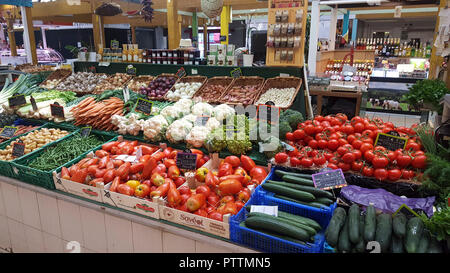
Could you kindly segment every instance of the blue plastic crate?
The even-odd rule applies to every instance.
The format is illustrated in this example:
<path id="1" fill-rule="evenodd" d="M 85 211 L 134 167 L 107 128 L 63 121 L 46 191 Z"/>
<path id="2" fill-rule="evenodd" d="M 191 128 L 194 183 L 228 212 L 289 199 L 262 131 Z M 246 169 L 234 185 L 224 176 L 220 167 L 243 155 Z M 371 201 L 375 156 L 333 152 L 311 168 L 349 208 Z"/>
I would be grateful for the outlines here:
<path id="1" fill-rule="evenodd" d="M 263 252 L 284 253 L 320 253 L 323 251 L 323 247 L 325 240 L 324 229 L 314 237 L 314 243 L 308 243 L 305 245 L 299 244 L 272 236 L 255 230 L 239 226 L 239 224 L 247 218 L 248 213 L 246 207 L 250 205 L 268 205 L 260 195 L 255 192 L 245 206 L 241 211 L 230 219 L 230 239 L 235 242 Z M 308 215 L 306 210 L 302 211 L 298 210 L 295 214 L 307 217 Z M 279 207 L 280 211 L 290 212 L 283 209 Z"/>

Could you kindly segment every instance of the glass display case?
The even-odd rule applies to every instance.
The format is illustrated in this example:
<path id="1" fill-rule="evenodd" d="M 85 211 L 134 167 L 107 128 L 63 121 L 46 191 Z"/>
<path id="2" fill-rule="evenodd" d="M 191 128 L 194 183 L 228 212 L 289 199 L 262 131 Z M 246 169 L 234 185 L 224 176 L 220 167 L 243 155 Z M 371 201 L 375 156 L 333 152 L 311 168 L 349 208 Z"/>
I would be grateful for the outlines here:
<path id="1" fill-rule="evenodd" d="M 49 48 L 45 49 L 37 49 L 37 55 L 38 63 L 42 64 L 53 63 L 60 63 L 65 61 L 64 57 L 57 51 L 53 49 Z M 17 54 L 19 58 L 23 58 L 27 56 L 26 55 L 25 49 L 17 49 Z M 10 50 L 1 50 L 0 53 L 1 57 L 11 57 L 11 53 Z"/>

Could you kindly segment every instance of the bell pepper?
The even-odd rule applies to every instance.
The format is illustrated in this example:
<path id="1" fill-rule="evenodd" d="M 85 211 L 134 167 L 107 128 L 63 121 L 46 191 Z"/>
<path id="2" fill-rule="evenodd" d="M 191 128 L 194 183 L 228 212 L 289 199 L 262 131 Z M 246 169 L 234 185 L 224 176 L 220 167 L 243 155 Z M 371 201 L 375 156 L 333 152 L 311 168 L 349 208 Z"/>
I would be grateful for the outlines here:
<path id="1" fill-rule="evenodd" d="M 206 176 L 209 172 L 208 168 L 202 167 L 197 170 L 195 175 L 195 179 L 200 182 L 205 182 Z"/>
<path id="2" fill-rule="evenodd" d="M 140 182 L 136 180 L 130 180 L 125 183 L 131 187 L 131 188 L 136 189 L 136 187 L 140 185 Z"/>
<path id="3" fill-rule="evenodd" d="M 206 205 L 206 196 L 203 194 L 192 194 L 186 203 L 189 211 L 193 212 L 199 209 L 203 206 Z"/>
<path id="4" fill-rule="evenodd" d="M 71 181 L 77 182 L 80 183 L 84 183 L 88 174 L 88 169 L 86 168 L 82 169 L 80 169 L 74 173 L 75 174 L 71 176 Z"/>
<path id="5" fill-rule="evenodd" d="M 175 207 L 179 205 L 182 200 L 181 197 L 180 193 L 177 189 L 175 184 L 171 181 L 169 181 L 169 190 L 167 194 L 167 200 L 169 204 L 170 207 Z"/>
<path id="6" fill-rule="evenodd" d="M 168 183 L 164 183 L 156 189 L 157 190 L 151 192 L 150 195 L 152 197 L 164 197 L 166 196 L 168 191 L 169 191 L 170 184 Z"/>
<path id="7" fill-rule="evenodd" d="M 248 172 L 250 172 L 256 165 L 254 161 L 249 157 L 245 155 L 241 155 L 241 163 L 244 169 Z"/>

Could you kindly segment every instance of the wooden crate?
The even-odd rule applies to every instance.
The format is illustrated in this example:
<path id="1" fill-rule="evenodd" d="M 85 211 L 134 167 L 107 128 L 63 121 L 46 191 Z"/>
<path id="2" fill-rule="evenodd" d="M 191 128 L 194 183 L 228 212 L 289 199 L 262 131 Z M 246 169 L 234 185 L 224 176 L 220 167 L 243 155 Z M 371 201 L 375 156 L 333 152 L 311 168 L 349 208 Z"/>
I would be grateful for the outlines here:
<path id="1" fill-rule="evenodd" d="M 201 88 L 193 95 L 193 99 L 199 98 L 200 99 L 204 102 L 211 103 L 219 103 L 219 101 L 223 94 L 228 88 L 233 83 L 234 79 L 230 77 L 225 76 L 222 76 L 218 77 L 213 77 L 208 79 L 205 84 L 203 84 Z M 206 100 L 201 97 L 201 94 L 205 92 L 204 91 L 208 85 L 220 85 L 225 87 L 223 91 L 220 95 L 216 100 Z"/>
<path id="2" fill-rule="evenodd" d="M 58 81 L 54 86 L 54 88 L 72 74 L 72 72 L 71 70 L 63 69 L 58 69 L 49 75 L 39 86 L 45 88 L 49 81 L 57 79 Z"/>
<path id="3" fill-rule="evenodd" d="M 266 80 L 264 84 L 254 101 L 254 104 L 257 104 L 257 102 L 262 95 L 268 90 L 272 88 L 280 88 L 278 89 L 287 88 L 294 88 L 296 89 L 290 101 L 287 106 L 283 107 L 279 107 L 282 109 L 286 109 L 291 107 L 297 95 L 302 83 L 302 79 L 301 79 L 297 77 L 274 77 L 276 78 L 271 78 Z M 274 105 L 278 107 L 280 106 Z"/>
<path id="4" fill-rule="evenodd" d="M 186 76 L 181 78 L 175 83 L 193 83 L 197 82 L 201 83 L 201 85 L 199 89 L 204 85 L 207 80 L 207 77 L 205 76 Z M 174 84 L 164 96 L 164 99 L 168 101 L 172 101 L 175 102 L 179 100 L 175 100 L 167 98 L 167 93 L 175 90 L 175 86 Z M 195 94 L 196 93 L 192 94 L 195 95 Z"/>
<path id="5" fill-rule="evenodd" d="M 145 75 L 141 76 L 139 76 L 132 79 L 128 82 L 127 86 L 130 90 L 135 92 L 139 92 L 139 89 L 136 89 L 130 88 L 130 85 L 135 82 L 140 83 L 145 83 L 148 87 L 148 84 L 156 77 Z"/>
<path id="6" fill-rule="evenodd" d="M 225 103 L 231 105 L 250 105 L 254 103 L 255 98 L 258 94 L 260 89 L 263 85 L 265 81 L 265 79 L 261 77 L 255 76 L 244 76 L 242 77 L 236 78 L 233 82 L 222 95 L 220 99 L 219 100 L 220 103 Z M 238 102 L 229 102 L 224 99 L 228 93 L 232 90 L 233 87 L 238 86 L 247 86 L 250 85 L 257 85 L 257 91 L 252 95 L 251 100 L 249 104 L 245 104 Z"/>
<path id="7" fill-rule="evenodd" d="M 162 77 L 172 77 L 176 79 L 174 86 L 179 80 L 179 79 L 176 74 L 167 73 L 163 73 L 154 78 L 152 82 L 157 80 L 158 79 Z M 155 97 L 148 97 L 148 99 L 153 100 L 161 101 L 165 100 L 165 94 L 164 96 L 159 98 Z"/>

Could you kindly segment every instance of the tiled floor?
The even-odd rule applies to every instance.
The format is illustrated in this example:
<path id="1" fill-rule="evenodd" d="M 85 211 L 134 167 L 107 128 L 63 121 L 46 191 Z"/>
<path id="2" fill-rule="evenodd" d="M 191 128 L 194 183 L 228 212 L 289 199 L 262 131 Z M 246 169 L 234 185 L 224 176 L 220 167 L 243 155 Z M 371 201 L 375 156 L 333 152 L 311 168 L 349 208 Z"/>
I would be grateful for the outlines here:
<path id="1" fill-rule="evenodd" d="M 395 114 L 378 112 L 366 112 L 366 117 L 372 119 L 376 117 L 380 118 L 385 122 L 390 122 L 394 123 L 395 126 L 404 126 L 409 127 L 414 124 L 416 123 L 420 123 L 420 116 L 410 115 Z"/>

